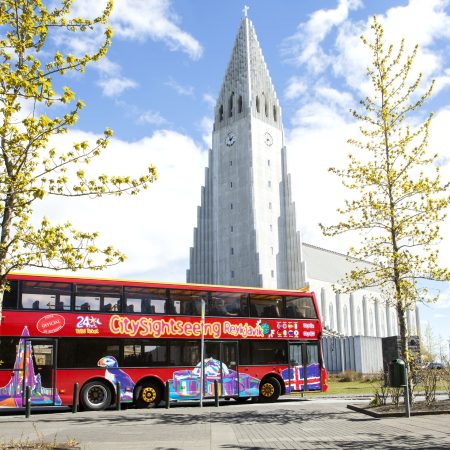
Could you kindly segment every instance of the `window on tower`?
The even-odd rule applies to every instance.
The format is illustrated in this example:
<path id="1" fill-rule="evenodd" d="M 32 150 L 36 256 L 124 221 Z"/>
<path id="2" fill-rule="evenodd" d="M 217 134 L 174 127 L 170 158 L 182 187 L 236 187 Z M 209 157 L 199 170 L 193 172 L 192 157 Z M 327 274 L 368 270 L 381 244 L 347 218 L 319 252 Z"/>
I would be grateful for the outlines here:
<path id="1" fill-rule="evenodd" d="M 242 113 L 243 103 L 243 101 L 242 96 L 239 96 L 238 103 L 238 113 Z"/>
<path id="2" fill-rule="evenodd" d="M 234 227 L 232 226 L 230 226 L 230 232 L 233 232 L 234 231 Z"/>
<path id="3" fill-rule="evenodd" d="M 231 247 L 230 252 L 231 255 L 234 255 L 234 249 L 235 248 Z"/>
<path id="4" fill-rule="evenodd" d="M 268 187 L 271 188 L 271 182 L 269 179 L 268 183 Z"/>
<path id="5" fill-rule="evenodd" d="M 256 109 L 259 114 L 260 111 L 260 103 L 259 98 L 260 97 L 256 96 Z"/>
<path id="6" fill-rule="evenodd" d="M 268 112 L 269 108 L 268 106 L 268 102 L 265 96 L 264 97 L 264 106 L 265 116 L 268 117 Z"/>
<path id="7" fill-rule="evenodd" d="M 223 119 L 223 105 L 221 105 L 219 109 L 219 121 L 222 121 Z"/>
<path id="8" fill-rule="evenodd" d="M 233 106 L 234 96 L 234 92 L 232 92 L 229 99 L 229 109 L 228 107 L 229 113 L 229 117 L 232 117 L 233 113 Z"/>
<path id="9" fill-rule="evenodd" d="M 277 110 L 276 106 L 273 106 L 273 118 L 276 123 L 277 121 Z"/>

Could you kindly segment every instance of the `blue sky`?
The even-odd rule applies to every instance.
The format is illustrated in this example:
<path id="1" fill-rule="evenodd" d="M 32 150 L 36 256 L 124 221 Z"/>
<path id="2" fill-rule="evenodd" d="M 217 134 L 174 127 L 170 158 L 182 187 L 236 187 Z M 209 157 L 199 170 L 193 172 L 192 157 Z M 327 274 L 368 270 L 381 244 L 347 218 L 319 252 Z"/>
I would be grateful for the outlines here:
<path id="1" fill-rule="evenodd" d="M 206 152 L 210 144 L 214 103 L 220 88 L 240 21 L 244 2 L 235 0 L 117 0 L 111 21 L 115 34 L 112 47 L 104 60 L 81 76 L 73 76 L 64 80 L 87 105 L 73 133 L 58 138 L 56 144 L 64 146 L 72 139 L 95 138 L 105 127 L 112 127 L 115 137 L 109 150 L 90 170 L 138 173 L 149 161 L 158 166 L 159 181 L 142 195 L 135 198 L 105 199 L 88 202 L 81 200 L 70 205 L 47 200 L 39 212 L 57 220 L 69 219 L 80 228 L 87 226 L 100 232 L 105 243 L 113 243 L 128 255 L 128 262 L 104 272 L 106 276 L 184 281 L 206 163 Z M 370 18 L 376 14 L 384 25 L 386 39 L 395 43 L 405 36 L 407 50 L 417 43 L 421 46 L 416 65 L 423 73 L 425 86 L 434 78 L 437 82 L 435 92 L 425 108 L 411 122 L 418 121 L 431 111 L 435 112 L 430 148 L 443 156 L 442 174 L 450 178 L 448 126 L 450 118 L 450 9 L 449 1 L 435 0 L 331 0 L 327 1 L 271 0 L 255 0 L 246 2 L 281 104 L 298 218 L 305 242 L 345 252 L 351 238 L 334 240 L 326 239 L 320 233 L 318 222 L 333 223 L 337 218 L 335 211 L 346 194 L 339 181 L 326 170 L 331 166 L 345 167 L 348 149 L 347 138 L 357 136 L 357 126 L 348 112 L 366 92 L 365 68 L 370 57 L 360 44 L 359 35 L 367 32 Z M 441 301 L 435 306 L 422 308 L 422 323 L 430 322 L 436 335 L 449 339 L 450 286 L 441 285 Z M 71 51 L 88 48 L 97 42 L 93 35 L 87 39 L 58 39 L 57 44 Z M 450 223 L 448 219 L 443 226 L 442 263 L 450 266 Z M 89 0 L 76 1 L 77 13 L 91 16 L 93 7 Z"/>

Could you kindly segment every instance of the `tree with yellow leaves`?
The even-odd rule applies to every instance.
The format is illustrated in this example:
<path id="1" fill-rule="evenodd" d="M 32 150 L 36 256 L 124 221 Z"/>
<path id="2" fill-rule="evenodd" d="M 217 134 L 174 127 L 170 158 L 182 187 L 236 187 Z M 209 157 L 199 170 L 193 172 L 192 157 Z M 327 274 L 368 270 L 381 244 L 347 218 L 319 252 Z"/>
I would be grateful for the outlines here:
<path id="1" fill-rule="evenodd" d="M 427 153 L 431 115 L 420 125 L 410 125 L 407 120 L 431 95 L 433 84 L 420 94 L 421 74 L 413 76 L 413 63 L 418 50 L 417 46 L 410 55 L 405 54 L 403 40 L 395 53 L 393 45 L 385 46 L 382 26 L 375 17 L 371 26 L 374 38 L 370 41 L 362 35 L 361 40 L 370 50 L 373 58 L 367 74 L 371 82 L 372 92 L 365 99 L 360 101 L 360 108 L 351 112 L 360 123 L 361 138 L 348 140 L 357 148 L 359 158 L 350 153 L 348 167 L 343 170 L 333 168 L 329 170 L 341 177 L 345 186 L 355 192 L 353 200 L 345 200 L 345 206 L 337 211 L 346 218 L 334 226 L 321 226 L 325 235 L 334 236 L 350 231 L 358 231 L 362 238 L 361 245 L 349 248 L 348 256 L 371 262 L 355 268 L 342 281 L 343 291 L 348 292 L 371 287 L 379 289 L 388 303 L 394 306 L 397 313 L 402 355 L 408 366 L 412 368 L 407 339 L 406 312 L 418 302 L 432 301 L 422 280 L 450 280 L 450 271 L 439 266 L 438 260 L 440 236 L 440 225 L 446 216 L 445 211 L 450 202 L 449 183 L 443 183 L 439 173 L 438 156 Z"/>
<path id="2" fill-rule="evenodd" d="M 111 43 L 112 32 L 107 22 L 113 8 L 110 1 L 100 16 L 91 20 L 75 17 L 71 14 L 72 0 L 61 0 L 59 7 L 47 8 L 48 3 L 41 0 L 0 0 L 0 215 L 1 225 L 0 248 L 0 313 L 1 317 L 3 293 L 7 286 L 6 276 L 9 272 L 29 267 L 76 270 L 81 268 L 100 269 L 124 260 L 124 255 L 113 247 L 99 248 L 96 244 L 97 233 L 76 230 L 70 223 L 54 225 L 45 217 L 38 226 L 33 224 L 32 217 L 37 202 L 47 196 L 74 197 L 87 196 L 93 198 L 107 195 L 136 194 L 156 179 L 156 169 L 151 165 L 141 177 L 99 175 L 93 178 L 88 178 L 82 168 L 106 148 L 113 133 L 108 128 L 93 146 L 86 142 L 76 142 L 69 149 L 53 148 L 50 144 L 51 137 L 67 132 L 77 121 L 79 112 L 84 105 L 67 86 L 57 91 L 55 85 L 69 72 L 83 72 L 88 64 L 96 62 L 105 55 Z M 48 42 L 53 33 L 63 32 L 71 34 L 97 32 L 104 30 L 103 43 L 91 54 L 73 55 L 60 52 L 50 54 Z M 60 117 L 51 114 L 52 106 L 67 105 L 67 112 Z"/>

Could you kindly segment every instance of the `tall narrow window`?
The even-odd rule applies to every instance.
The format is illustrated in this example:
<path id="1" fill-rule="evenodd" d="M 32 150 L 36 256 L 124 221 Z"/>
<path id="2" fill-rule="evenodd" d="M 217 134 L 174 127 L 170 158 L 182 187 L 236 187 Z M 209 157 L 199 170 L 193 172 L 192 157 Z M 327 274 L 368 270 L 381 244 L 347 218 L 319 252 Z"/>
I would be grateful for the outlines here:
<path id="1" fill-rule="evenodd" d="M 276 123 L 277 121 L 277 110 L 276 106 L 273 106 L 273 118 Z"/>
<path id="2" fill-rule="evenodd" d="M 270 160 L 269 161 L 268 159 L 267 164 L 269 167 L 271 163 L 270 164 Z"/>
<path id="3" fill-rule="evenodd" d="M 234 227 L 232 226 L 230 226 L 230 232 L 233 232 L 234 231 Z"/>
<path id="4" fill-rule="evenodd" d="M 230 252 L 231 255 L 234 255 L 234 249 L 235 248 L 231 247 Z"/>
<path id="5" fill-rule="evenodd" d="M 271 255 L 275 254 L 274 253 L 274 250 L 272 246 L 271 248 Z"/>
<path id="6" fill-rule="evenodd" d="M 223 119 L 223 105 L 221 105 L 219 109 L 219 121 L 222 121 Z"/>
<path id="7" fill-rule="evenodd" d="M 232 166 L 232 161 L 230 159 L 230 166 Z"/>
<path id="8" fill-rule="evenodd" d="M 234 270 L 231 270 L 231 278 L 234 278 L 235 272 L 234 274 Z"/>
<path id="9" fill-rule="evenodd" d="M 268 183 L 268 187 L 271 188 L 271 182 L 269 179 Z"/>
<path id="10" fill-rule="evenodd" d="M 233 113 L 233 108 L 234 96 L 234 92 L 232 92 L 229 99 L 229 105 L 228 109 L 229 113 L 229 117 L 232 117 Z"/>
<path id="11" fill-rule="evenodd" d="M 272 204 L 273 203 L 269 202 L 269 209 L 272 209 Z"/>
<path id="12" fill-rule="evenodd" d="M 260 103 L 259 98 L 260 97 L 256 96 L 256 109 L 259 114 L 260 111 Z"/>
<path id="13" fill-rule="evenodd" d="M 233 207 L 233 203 L 230 204 L 230 208 L 232 211 Z"/>
<path id="14" fill-rule="evenodd" d="M 274 278 L 274 270 L 271 270 L 271 277 Z"/>
<path id="15" fill-rule="evenodd" d="M 264 108 L 265 116 L 268 117 L 268 112 L 269 108 L 268 106 L 268 102 L 265 96 L 264 97 Z"/>
<path id="16" fill-rule="evenodd" d="M 241 113 L 242 112 L 243 102 L 242 96 L 239 96 L 238 103 L 238 113 Z"/>

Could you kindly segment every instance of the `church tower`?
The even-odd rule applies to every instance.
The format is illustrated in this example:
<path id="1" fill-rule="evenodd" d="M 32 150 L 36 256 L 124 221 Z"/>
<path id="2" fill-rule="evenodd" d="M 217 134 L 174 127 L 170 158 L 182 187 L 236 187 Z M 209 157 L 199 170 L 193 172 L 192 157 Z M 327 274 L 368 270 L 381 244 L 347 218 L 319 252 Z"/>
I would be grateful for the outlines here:
<path id="1" fill-rule="evenodd" d="M 190 251 L 190 267 L 187 273 L 187 281 L 197 283 L 295 289 L 305 286 L 305 272 L 302 260 L 300 235 L 296 229 L 295 207 L 291 199 L 290 177 L 286 168 L 286 152 L 280 106 L 252 23 L 247 16 L 245 9 L 216 106 L 211 148 L 205 176 L 205 184 L 201 192 L 201 205 L 198 209 L 197 226 L 194 230 L 194 244 Z"/>

